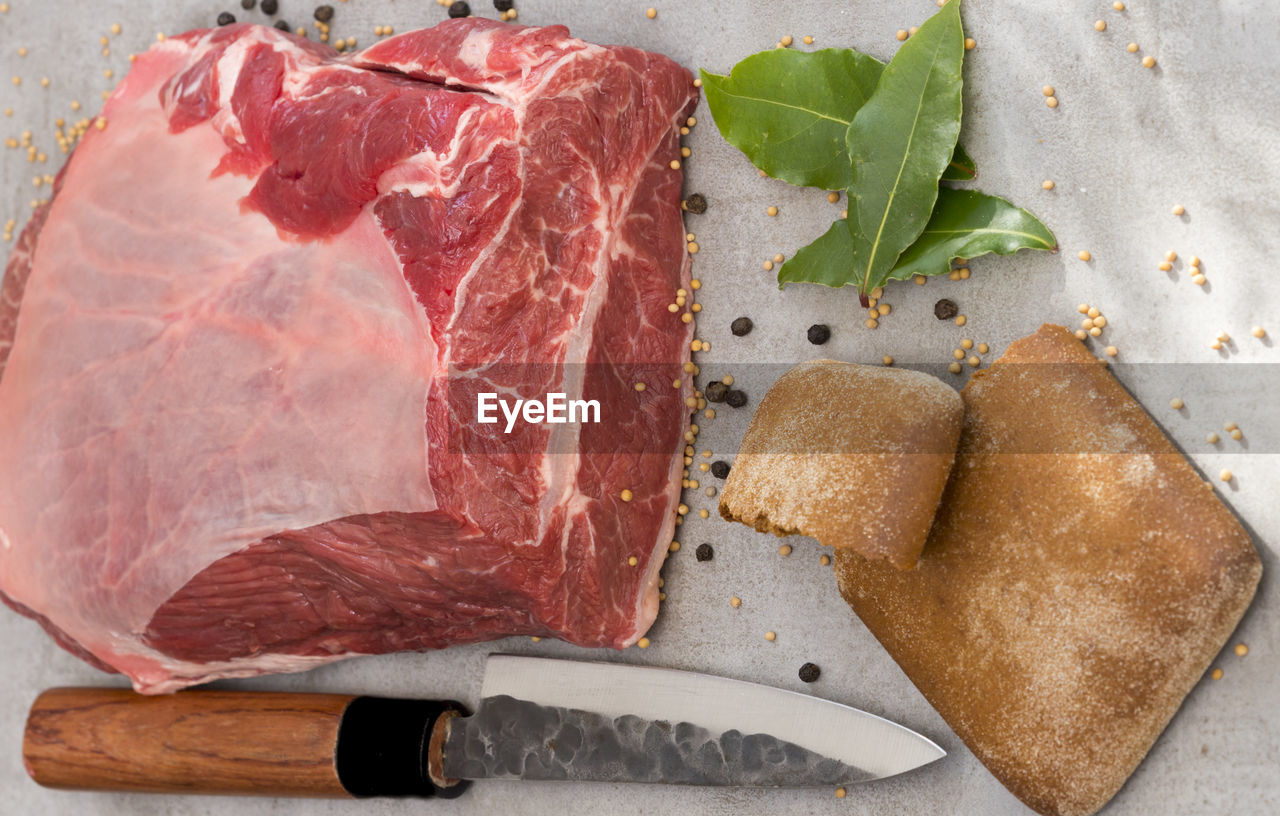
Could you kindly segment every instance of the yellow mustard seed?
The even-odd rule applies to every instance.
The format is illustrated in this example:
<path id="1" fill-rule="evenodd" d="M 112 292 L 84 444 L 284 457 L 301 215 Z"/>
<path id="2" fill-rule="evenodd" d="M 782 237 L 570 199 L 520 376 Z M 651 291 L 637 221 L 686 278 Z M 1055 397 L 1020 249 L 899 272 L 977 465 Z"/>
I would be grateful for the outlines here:
<path id="1" fill-rule="evenodd" d="M 1136 53 L 1139 49 L 1138 43 L 1131 42 L 1126 46 L 1126 50 L 1130 53 Z"/>
<path id="2" fill-rule="evenodd" d="M 1074 334 L 1077 339 L 1082 341 L 1086 339 L 1088 335 L 1086 331 L 1082 329 L 1077 329 L 1079 330 L 1075 330 Z"/>
<path id="3" fill-rule="evenodd" d="M 1224 675 L 1222 668 L 1214 668 L 1212 671 L 1211 676 L 1213 680 L 1220 680 Z"/>
<path id="4" fill-rule="evenodd" d="M 641 649 L 647 649 L 651 644 L 650 638 L 643 637 L 638 640 L 636 645 Z"/>
<path id="5" fill-rule="evenodd" d="M 961 347 L 966 350 L 973 348 L 974 342 L 970 339 L 966 338 L 961 340 Z"/>
<path id="6" fill-rule="evenodd" d="M 812 44 L 814 40 L 813 36 L 809 35 L 805 35 L 802 39 L 802 42 L 807 45 Z"/>
<path id="7" fill-rule="evenodd" d="M 835 797 L 839 799 L 843 799 L 847 796 L 847 792 L 846 788 L 842 787 L 837 787 L 835 790 Z"/>
<path id="8" fill-rule="evenodd" d="M 734 608 L 738 608 L 741 606 L 742 602 L 740 598 L 736 596 L 732 596 L 730 600 L 730 605 Z"/>
<path id="9" fill-rule="evenodd" d="M 909 35 L 906 29 L 899 29 L 896 33 L 896 39 L 899 41 L 905 41 Z"/>
<path id="10" fill-rule="evenodd" d="M 959 326 L 963 326 L 967 324 L 967 319 L 965 315 L 959 315 L 954 319 L 955 325 Z"/>
<path id="11" fill-rule="evenodd" d="M 633 499 L 634 495 L 630 489 L 623 489 L 620 494 L 620 499 L 625 502 L 629 502 Z"/>
<path id="12" fill-rule="evenodd" d="M 635 555 L 628 558 L 628 565 L 633 567 L 638 565 L 638 559 Z"/>
<path id="13" fill-rule="evenodd" d="M 864 326 L 869 329 L 874 329 L 878 328 L 878 321 L 873 318 L 869 318 L 864 321 Z"/>
<path id="14" fill-rule="evenodd" d="M 765 632 L 765 639 L 770 642 L 775 641 L 777 636 L 775 632 L 771 631 Z"/>
<path id="15" fill-rule="evenodd" d="M 1176 216 L 1181 216 L 1185 214 L 1185 208 L 1179 204 L 1175 204 L 1172 208 L 1172 214 Z"/>
<path id="16" fill-rule="evenodd" d="M 831 559 L 829 555 L 824 554 L 819 557 L 819 562 L 821 566 L 827 566 L 831 564 Z"/>
<path id="17" fill-rule="evenodd" d="M 1092 257 L 1090 252 L 1087 250 L 1082 250 L 1078 252 L 1077 258 L 1082 261 L 1086 262 L 1090 261 Z"/>
<path id="18" fill-rule="evenodd" d="M 649 19 L 655 19 L 657 15 L 657 10 L 652 7 L 646 9 L 645 15 Z"/>
<path id="19" fill-rule="evenodd" d="M 984 343 L 978 343 L 977 349 L 980 354 L 986 354 L 989 352 L 989 348 L 988 344 Z"/>
<path id="20" fill-rule="evenodd" d="M 888 355 L 884 355 L 882 359 L 882 364 L 885 366 L 892 366 L 894 362 L 894 358 Z"/>
<path id="21" fill-rule="evenodd" d="M 1243 433 L 1239 428 L 1232 430 L 1229 434 L 1233 440 L 1240 441 L 1243 437 Z"/>
<path id="22" fill-rule="evenodd" d="M 1219 441 L 1219 435 L 1215 432 L 1211 432 L 1206 435 L 1206 442 L 1209 444 L 1217 444 Z"/>
<path id="23" fill-rule="evenodd" d="M 781 44 L 785 47 L 790 47 L 794 41 L 792 35 L 785 35 L 780 39 Z"/>
<path id="24" fill-rule="evenodd" d="M 1224 424 L 1224 430 L 1230 432 L 1238 429 L 1238 424 L 1234 422 L 1230 421 Z"/>
<path id="25" fill-rule="evenodd" d="M 1243 657 L 1247 655 L 1249 650 L 1246 644 L 1240 643 L 1235 646 L 1233 650 L 1236 655 L 1240 657 Z"/>
<path id="26" fill-rule="evenodd" d="M 784 544 L 778 548 L 778 554 L 781 556 L 786 557 L 790 555 L 793 550 L 791 546 L 792 545 Z"/>
<path id="27" fill-rule="evenodd" d="M 1087 314 L 1090 308 L 1089 304 L 1082 303 L 1077 306 L 1077 311 L 1082 314 Z"/>
<path id="28" fill-rule="evenodd" d="M 1052 109 L 1058 107 L 1058 99 L 1054 96 L 1049 96 L 1045 101 L 1046 106 Z"/>
<path id="29" fill-rule="evenodd" d="M 977 356 L 970 356 L 967 361 L 970 366 L 975 368 L 979 366 L 981 361 Z"/>
<path id="30" fill-rule="evenodd" d="M 964 46 L 965 50 L 970 51 L 976 49 L 976 40 L 972 38 L 966 38 L 964 41 Z"/>
<path id="31" fill-rule="evenodd" d="M 766 209 L 766 214 L 771 217 L 778 215 L 778 207 L 770 205 Z"/>
<path id="32" fill-rule="evenodd" d="M 1055 182 L 1051 179 L 1047 179 L 1042 182 L 1042 189 L 1047 190 L 1053 190 L 1055 186 Z"/>
<path id="33" fill-rule="evenodd" d="M 1200 286 L 1204 286 L 1208 280 L 1204 275 L 1198 274 L 1192 277 L 1192 281 L 1194 285 Z"/>
<path id="34" fill-rule="evenodd" d="M 952 362 L 948 367 L 949 371 L 953 374 L 959 374 L 962 370 L 962 365 L 958 362 Z"/>
<path id="35" fill-rule="evenodd" d="M 1105 349 L 1105 354 L 1109 357 L 1113 357 L 1117 356 L 1118 352 L 1117 347 L 1113 346 L 1107 346 Z"/>
<path id="36" fill-rule="evenodd" d="M 1046 97 L 1050 97 L 1055 95 L 1055 90 L 1053 86 L 1049 85 L 1045 85 L 1042 89 L 1042 94 Z"/>
<path id="37" fill-rule="evenodd" d="M 1120 11 L 1125 11 L 1125 4 L 1119 0 L 1115 0 L 1112 5 L 1113 9 Z"/>
<path id="38" fill-rule="evenodd" d="M 1220 480 L 1224 482 L 1228 482 L 1232 481 L 1233 477 L 1232 473 L 1229 469 L 1225 469 L 1225 468 L 1220 471 L 1219 476 Z"/>
<path id="39" fill-rule="evenodd" d="M 891 313 L 892 308 L 890 304 L 885 303 L 881 303 L 875 308 L 880 316 L 886 316 Z"/>
<path id="40" fill-rule="evenodd" d="M 1149 55 L 1144 57 L 1142 61 L 1142 65 L 1147 68 L 1154 68 L 1156 64 L 1155 58 Z"/>
<path id="41" fill-rule="evenodd" d="M 1094 26 L 1095 31 L 1099 31 L 1100 32 L 1106 30 L 1107 26 L 1106 22 L 1100 19 L 1095 21 Z"/>
<path id="42" fill-rule="evenodd" d="M 1175 397 L 1170 400 L 1170 407 L 1174 410 L 1181 410 L 1186 406 L 1183 400 Z"/>
<path id="43" fill-rule="evenodd" d="M 1170 262 L 1164 261 L 1158 265 L 1159 270 L 1167 272 L 1173 268 Z"/>

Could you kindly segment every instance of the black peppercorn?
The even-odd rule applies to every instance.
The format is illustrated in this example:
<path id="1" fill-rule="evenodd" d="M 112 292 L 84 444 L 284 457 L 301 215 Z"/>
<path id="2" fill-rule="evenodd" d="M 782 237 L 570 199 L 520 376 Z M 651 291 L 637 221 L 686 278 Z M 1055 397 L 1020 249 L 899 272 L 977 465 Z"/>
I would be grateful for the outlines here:
<path id="1" fill-rule="evenodd" d="M 278 0 L 261 0 L 260 6 L 263 13 L 269 15 L 275 15 L 278 11 Z"/>
<path id="2" fill-rule="evenodd" d="M 707 200 L 701 193 L 694 193 L 688 197 L 685 203 L 685 207 L 687 211 L 696 214 L 702 214 L 706 212 L 707 208 Z"/>
<path id="3" fill-rule="evenodd" d="M 744 336 L 750 333 L 753 328 L 753 323 L 750 318 L 744 317 L 740 317 L 731 322 L 731 332 L 736 336 Z"/>
<path id="4" fill-rule="evenodd" d="M 948 320 L 954 318 L 959 312 L 958 307 L 954 302 L 948 299 L 940 299 L 935 303 L 934 310 L 935 317 L 940 320 Z"/>
<path id="5" fill-rule="evenodd" d="M 817 665 L 811 662 L 807 662 L 799 668 L 799 676 L 800 680 L 806 683 L 810 683 L 814 682 L 820 677 L 821 671 Z"/>
<path id="6" fill-rule="evenodd" d="M 256 4 L 256 0 L 241 0 L 240 4 L 243 10 L 252 10 Z"/>
<path id="7" fill-rule="evenodd" d="M 807 338 L 810 343 L 816 345 L 824 345 L 830 338 L 831 332 L 829 326 L 822 324 L 816 324 L 809 327 L 807 331 Z"/>
<path id="8" fill-rule="evenodd" d="M 282 31 L 288 32 L 292 30 L 290 26 L 286 21 L 282 20 L 278 20 L 274 23 L 274 27 Z"/>
<path id="9" fill-rule="evenodd" d="M 747 395 L 743 391 L 734 389 L 728 391 L 725 398 L 725 402 L 731 407 L 736 408 L 744 407 L 748 401 Z"/>
<path id="10" fill-rule="evenodd" d="M 708 403 L 724 403 L 729 389 L 719 380 L 708 385 L 704 391 L 704 396 Z"/>
<path id="11" fill-rule="evenodd" d="M 224 26 L 234 24 L 236 20 L 235 16 L 229 12 L 221 12 L 216 19 L 217 26 Z"/>
<path id="12" fill-rule="evenodd" d="M 333 19 L 334 13 L 334 8 L 330 5 L 320 5 L 314 11 L 314 17 L 317 21 L 327 23 Z"/>
<path id="13" fill-rule="evenodd" d="M 700 562 L 704 562 L 712 560 L 714 554 L 713 549 L 709 543 L 702 543 L 696 548 L 695 552 L 696 560 Z"/>
<path id="14" fill-rule="evenodd" d="M 468 3 L 463 0 L 455 0 L 448 6 L 448 13 L 450 18 L 464 18 L 471 16 L 471 10 Z"/>
<path id="15" fill-rule="evenodd" d="M 494 0 L 493 4 L 496 10 L 500 12 L 504 12 L 509 11 L 513 8 L 514 4 L 512 0 Z"/>
<path id="16" fill-rule="evenodd" d="M 714 477 L 722 480 L 728 477 L 730 470 L 730 465 L 722 459 L 711 464 L 710 471 Z"/>

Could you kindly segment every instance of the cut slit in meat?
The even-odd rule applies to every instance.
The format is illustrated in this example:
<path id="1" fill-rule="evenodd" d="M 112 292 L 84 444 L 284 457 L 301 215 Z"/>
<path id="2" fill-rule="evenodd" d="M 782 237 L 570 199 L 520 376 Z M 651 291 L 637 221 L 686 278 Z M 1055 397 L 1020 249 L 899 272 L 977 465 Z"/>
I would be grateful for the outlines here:
<path id="1" fill-rule="evenodd" d="M 353 655 L 438 647 L 514 634 L 554 636 L 587 646 L 624 647 L 636 641 L 657 614 L 657 575 L 673 531 L 690 383 L 636 392 L 634 383 L 678 380 L 693 332 L 665 307 L 689 280 L 679 205 L 678 128 L 696 101 L 689 73 L 658 54 L 580 42 L 560 27 L 526 28 L 463 18 L 388 39 L 352 56 L 260 26 L 236 25 L 173 37 L 142 55 L 104 108 L 107 127 L 90 129 L 63 173 L 52 204 L 36 213 L 9 260 L 0 303 L 0 598 L 39 620 L 72 652 L 128 675 L 142 692 L 163 692 L 211 679 L 301 669 Z M 600 424 L 478 425 L 473 398 L 482 390 L 535 398 L 556 391 L 601 403 Z"/>

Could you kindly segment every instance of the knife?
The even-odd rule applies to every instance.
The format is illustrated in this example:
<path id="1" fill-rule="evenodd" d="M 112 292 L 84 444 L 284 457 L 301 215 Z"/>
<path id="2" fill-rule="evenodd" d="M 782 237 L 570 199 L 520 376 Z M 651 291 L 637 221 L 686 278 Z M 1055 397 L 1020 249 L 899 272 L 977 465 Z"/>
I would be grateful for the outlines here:
<path id="1" fill-rule="evenodd" d="M 198 690 L 148 698 L 123 689 L 62 688 L 46 691 L 34 702 L 27 722 L 23 751 L 26 768 L 36 783 L 52 788 L 181 793 L 343 797 L 396 796 L 455 797 L 475 779 L 579 780 L 737 786 L 835 786 L 899 775 L 946 755 L 929 739 L 878 716 L 808 695 L 720 677 L 661 668 L 492 654 L 487 658 L 481 700 L 473 715 L 455 701 L 410 700 L 326 694 Z"/>

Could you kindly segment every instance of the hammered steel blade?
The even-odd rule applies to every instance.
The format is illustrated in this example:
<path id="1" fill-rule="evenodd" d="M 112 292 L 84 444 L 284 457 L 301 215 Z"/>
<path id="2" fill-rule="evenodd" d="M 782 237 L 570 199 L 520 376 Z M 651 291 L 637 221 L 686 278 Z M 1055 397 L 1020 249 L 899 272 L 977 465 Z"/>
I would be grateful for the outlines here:
<path id="1" fill-rule="evenodd" d="M 946 753 L 930 740 L 890 721 L 834 702 L 771 687 L 690 672 L 658 668 L 499 655 L 488 658 L 481 701 L 474 716 L 451 720 L 443 751 L 444 773 L 453 778 L 548 779 L 747 786 L 820 786 L 860 782 L 895 775 L 939 759 Z"/>

